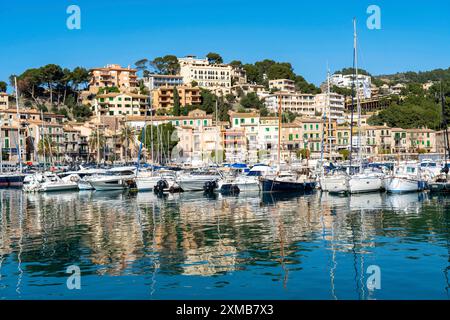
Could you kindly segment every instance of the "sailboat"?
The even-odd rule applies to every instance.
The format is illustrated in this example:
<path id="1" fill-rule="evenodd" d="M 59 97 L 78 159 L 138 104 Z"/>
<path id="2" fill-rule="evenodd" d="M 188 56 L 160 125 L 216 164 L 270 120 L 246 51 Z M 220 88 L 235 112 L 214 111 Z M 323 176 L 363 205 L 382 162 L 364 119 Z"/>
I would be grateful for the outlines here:
<path id="1" fill-rule="evenodd" d="M 262 177 L 260 179 L 261 190 L 264 192 L 302 192 L 311 191 L 315 190 L 316 186 L 316 182 L 310 178 L 305 174 L 300 175 L 291 171 L 281 171 L 281 151 L 280 147 L 281 145 L 282 123 L 282 118 L 281 95 L 279 96 L 278 119 L 278 128 L 279 126 L 278 135 L 278 172 L 274 175 L 270 175 Z"/>
<path id="2" fill-rule="evenodd" d="M 450 193 L 450 181 L 449 172 L 450 170 L 447 162 L 450 150 L 450 144 L 448 134 L 448 126 L 447 121 L 445 115 L 445 104 L 444 95 L 442 91 L 442 83 L 441 85 L 441 93 L 442 115 L 443 119 L 442 124 L 444 136 L 444 166 L 441 171 L 441 172 L 433 181 L 429 183 L 429 188 L 431 192 Z"/>
<path id="3" fill-rule="evenodd" d="M 324 111 L 323 118 L 322 146 L 321 154 L 320 169 L 319 185 L 322 191 L 333 193 L 346 193 L 348 190 L 348 176 L 344 171 L 331 169 L 329 173 L 325 174 L 323 165 L 324 155 L 324 140 L 326 120 L 328 117 L 329 123 L 331 120 L 331 115 L 330 92 L 330 79 L 329 72 L 328 70 L 327 79 L 327 93 L 328 115 L 326 110 Z M 329 154 L 330 161 L 332 161 L 332 151 L 331 138 L 329 137 L 328 142 Z M 331 135 L 331 124 L 329 124 L 329 136 Z"/>
<path id="4" fill-rule="evenodd" d="M 19 102 L 19 98 L 17 82 L 17 78 L 15 76 L 15 87 L 16 105 L 18 126 L 17 130 L 18 142 L 17 151 L 19 167 L 19 172 L 4 172 L 3 167 L 3 137 L 0 136 L 0 188 L 17 187 L 22 187 L 25 176 L 22 172 L 22 149 L 20 133 L 20 129 L 21 125 L 20 121 Z M 0 132 L 3 125 L 3 120 L 4 119 L 0 118 Z"/>
<path id="5" fill-rule="evenodd" d="M 362 147 L 361 142 L 362 138 L 361 129 L 361 106 L 359 96 L 358 64 L 357 45 L 356 18 L 353 20 L 354 28 L 354 47 L 353 60 L 354 80 L 352 86 L 352 109 L 351 124 L 350 155 L 350 162 L 348 184 L 348 192 L 353 193 L 360 193 L 381 191 L 384 185 L 384 177 L 382 173 L 374 172 L 367 170 L 363 171 L 362 164 Z M 353 98 L 355 94 L 355 81 L 356 83 L 356 94 L 358 118 L 358 151 L 359 171 L 353 175 L 351 161 L 352 161 L 353 137 Z"/>

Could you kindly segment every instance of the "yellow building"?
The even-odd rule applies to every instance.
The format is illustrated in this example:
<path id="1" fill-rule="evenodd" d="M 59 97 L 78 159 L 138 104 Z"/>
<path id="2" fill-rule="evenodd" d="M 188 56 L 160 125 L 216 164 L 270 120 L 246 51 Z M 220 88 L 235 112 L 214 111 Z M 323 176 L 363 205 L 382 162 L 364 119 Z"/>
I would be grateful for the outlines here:
<path id="1" fill-rule="evenodd" d="M 89 91 L 92 93 L 98 93 L 99 88 L 108 87 L 117 87 L 122 92 L 128 92 L 137 91 L 138 87 L 137 74 L 136 76 L 137 70 L 129 67 L 124 68 L 117 64 L 111 64 L 101 68 L 94 68 L 90 70 L 91 75 L 91 79 L 89 85 Z"/>
<path id="2" fill-rule="evenodd" d="M 174 104 L 174 93 L 175 87 L 178 92 L 179 99 L 181 106 L 192 105 L 201 105 L 201 99 L 200 88 L 196 87 L 187 86 L 187 85 L 185 86 L 166 86 L 160 87 L 152 91 L 152 104 L 154 109 L 164 108 L 169 109 L 173 108 Z"/>

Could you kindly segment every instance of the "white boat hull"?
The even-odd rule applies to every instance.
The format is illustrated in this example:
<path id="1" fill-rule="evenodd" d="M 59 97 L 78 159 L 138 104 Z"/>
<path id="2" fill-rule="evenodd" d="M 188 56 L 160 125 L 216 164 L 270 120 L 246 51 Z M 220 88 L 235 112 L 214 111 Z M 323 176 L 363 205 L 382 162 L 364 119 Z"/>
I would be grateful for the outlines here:
<path id="1" fill-rule="evenodd" d="M 93 187 L 98 191 L 121 190 L 128 188 L 128 186 L 127 181 L 131 179 L 120 179 L 114 178 L 116 179 L 109 179 L 93 180 L 90 182 Z"/>
<path id="2" fill-rule="evenodd" d="M 350 193 L 361 193 L 374 192 L 381 191 L 383 188 L 384 179 L 376 176 L 354 175 L 348 180 L 349 190 Z"/>
<path id="3" fill-rule="evenodd" d="M 67 191 L 78 190 L 78 186 L 77 183 L 55 183 L 45 184 L 45 183 L 41 186 L 40 191 L 47 192 L 63 191 Z"/>
<path id="4" fill-rule="evenodd" d="M 209 177 L 205 177 L 187 178 L 181 178 L 176 180 L 177 184 L 181 187 L 183 191 L 203 191 L 203 188 L 206 182 L 217 180 L 218 180 L 219 177 L 213 176 Z"/>
<path id="5" fill-rule="evenodd" d="M 386 188 L 388 192 L 395 193 L 410 192 L 414 192 L 423 190 L 422 186 L 421 181 L 415 179 L 402 177 L 392 177 Z"/>
<path id="6" fill-rule="evenodd" d="M 136 180 L 136 186 L 138 191 L 152 191 L 159 180 L 161 180 L 161 177 L 157 176 L 150 176 L 146 177 L 137 177 Z"/>
<path id="7" fill-rule="evenodd" d="M 81 190 L 94 190 L 94 188 L 89 181 L 85 181 L 81 180 L 78 183 L 78 189 Z"/>
<path id="8" fill-rule="evenodd" d="M 349 188 L 348 187 L 348 180 L 347 178 L 343 176 L 339 176 L 335 177 L 334 176 L 328 177 L 324 177 L 320 178 L 319 183 L 320 183 L 320 187 L 323 191 L 333 193 L 344 193 L 348 192 Z"/>

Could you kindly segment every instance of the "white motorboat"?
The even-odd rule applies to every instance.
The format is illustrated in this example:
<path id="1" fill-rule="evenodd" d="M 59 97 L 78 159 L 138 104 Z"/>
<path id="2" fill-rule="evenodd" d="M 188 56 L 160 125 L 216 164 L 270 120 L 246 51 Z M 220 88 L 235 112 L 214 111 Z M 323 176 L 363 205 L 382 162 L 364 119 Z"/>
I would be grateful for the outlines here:
<path id="1" fill-rule="evenodd" d="M 89 190 L 94 190 L 94 188 L 91 184 L 90 181 L 93 179 L 103 175 L 106 173 L 106 170 L 104 169 L 93 168 L 89 169 L 85 168 L 81 168 L 81 170 L 74 172 L 80 176 L 80 180 L 78 182 L 78 189 L 82 191 Z"/>
<path id="2" fill-rule="evenodd" d="M 181 187 L 183 191 L 200 191 L 204 190 L 205 183 L 217 181 L 222 177 L 218 172 L 204 171 L 192 171 L 190 172 L 183 172 L 179 173 L 176 179 L 177 184 Z"/>
<path id="3" fill-rule="evenodd" d="M 74 174 L 61 178 L 53 173 L 47 172 L 42 174 L 38 173 L 34 174 L 30 180 L 24 185 L 23 190 L 27 192 L 41 192 L 64 191 L 69 191 L 78 189 L 77 181 L 80 179 L 78 175 Z"/>
<path id="4" fill-rule="evenodd" d="M 105 174 L 100 176 L 94 177 L 89 181 L 92 186 L 98 191 L 119 190 L 125 189 L 130 187 L 135 178 L 135 173 L 136 167 L 118 167 L 107 170 Z"/>
<path id="5" fill-rule="evenodd" d="M 141 171 L 137 173 L 136 180 L 136 186 L 138 191 L 152 191 L 160 180 L 165 179 L 170 181 L 175 180 L 176 176 L 176 172 L 171 170 L 159 170 L 155 171 Z"/>
<path id="6" fill-rule="evenodd" d="M 421 176 L 420 166 L 416 163 L 405 163 L 400 165 L 395 168 L 393 176 L 389 178 L 386 190 L 389 192 L 394 193 L 411 192 L 422 191 L 425 189 L 426 183 Z"/>
<path id="7" fill-rule="evenodd" d="M 248 173 L 244 174 L 240 174 L 236 176 L 226 177 L 222 179 L 218 182 L 218 189 L 221 191 L 229 191 L 234 186 L 238 187 L 240 192 L 251 191 L 260 191 L 260 183 L 259 178 L 266 175 L 275 173 L 274 169 L 266 165 L 259 164 L 254 166 L 250 169 Z"/>

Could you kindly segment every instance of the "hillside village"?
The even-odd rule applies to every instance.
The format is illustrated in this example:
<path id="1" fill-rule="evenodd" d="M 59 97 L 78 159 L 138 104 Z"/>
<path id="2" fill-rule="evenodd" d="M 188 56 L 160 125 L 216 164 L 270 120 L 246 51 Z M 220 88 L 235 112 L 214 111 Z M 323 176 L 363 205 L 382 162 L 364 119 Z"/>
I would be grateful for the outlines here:
<path id="1" fill-rule="evenodd" d="M 135 62 L 134 67 L 111 64 L 90 69 L 80 67 L 70 70 L 51 64 L 10 77 L 10 94 L 6 93 L 8 86 L 5 81 L 0 84 L 0 113 L 2 156 L 4 161 L 16 162 L 18 149 L 23 151 L 22 159 L 27 162 L 48 161 L 67 164 L 76 161 L 121 162 L 136 161 L 142 140 L 142 157 L 162 164 L 175 160 L 193 163 L 209 163 L 219 151 L 222 161 L 255 163 L 265 160 L 276 160 L 279 140 L 283 160 L 290 162 L 304 158 L 317 159 L 321 156 L 323 140 L 325 145 L 323 151 L 333 158 L 344 159 L 348 156 L 349 144 L 356 145 L 359 134 L 355 131 L 351 134 L 350 124 L 358 99 L 362 110 L 360 133 L 365 154 L 374 159 L 393 156 L 444 152 L 441 111 L 437 102 L 433 98 L 442 85 L 432 74 L 411 80 L 412 74 L 374 77 L 362 69 L 355 80 L 353 68 L 343 69 L 325 77 L 320 89 L 293 72 L 291 64 L 265 60 L 251 64 L 244 64 L 239 61 L 224 62 L 218 53 L 209 53 L 205 58 L 165 56 L 151 60 L 143 59 Z M 442 74 L 446 96 L 450 96 L 450 69 Z M 15 80 L 18 88 L 19 100 L 15 99 Z M 279 115 L 282 121 L 280 138 Z M 151 123 L 154 127 L 148 130 Z"/>

